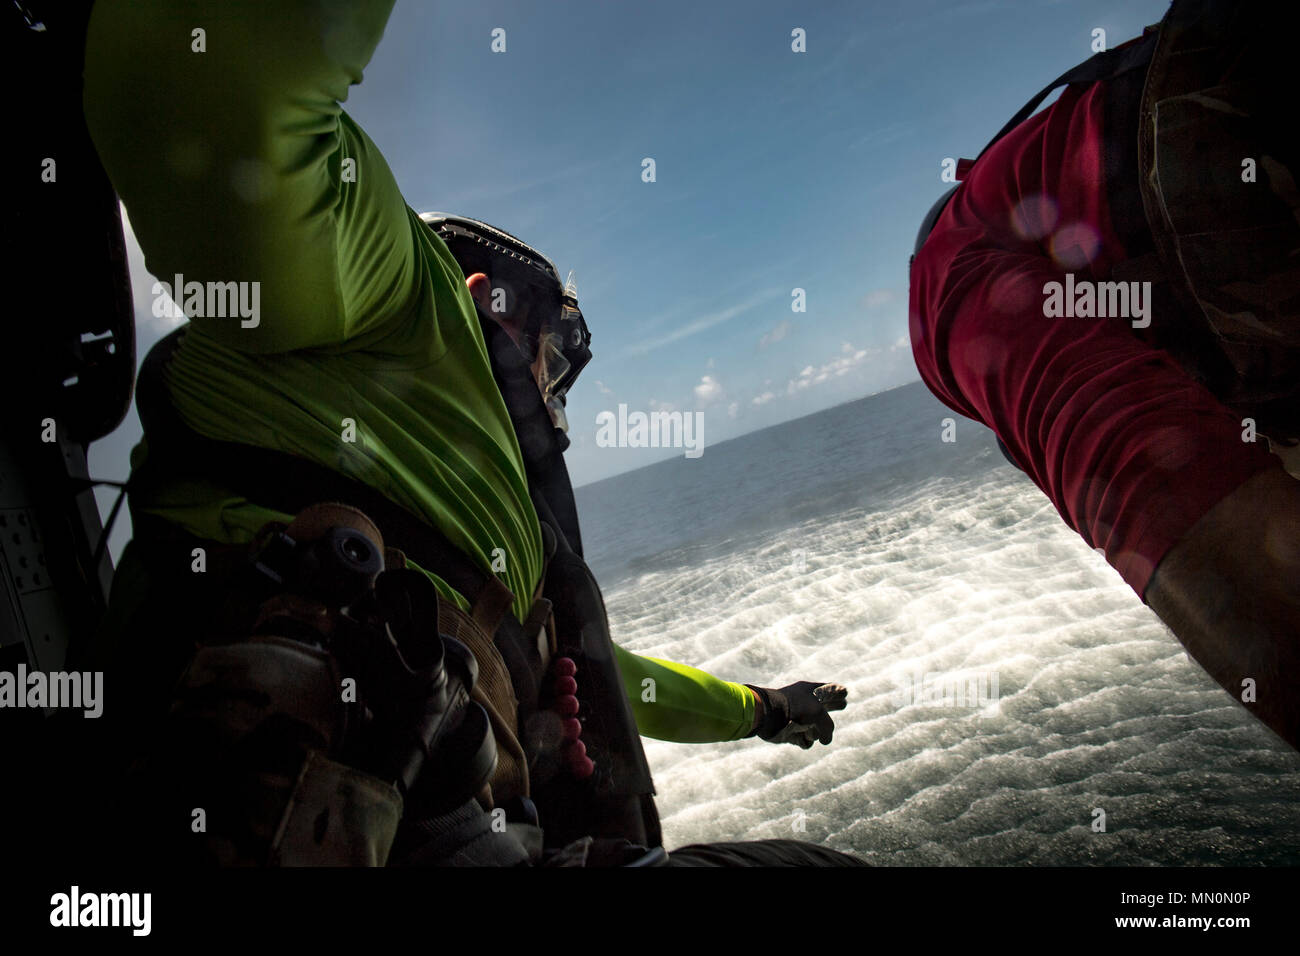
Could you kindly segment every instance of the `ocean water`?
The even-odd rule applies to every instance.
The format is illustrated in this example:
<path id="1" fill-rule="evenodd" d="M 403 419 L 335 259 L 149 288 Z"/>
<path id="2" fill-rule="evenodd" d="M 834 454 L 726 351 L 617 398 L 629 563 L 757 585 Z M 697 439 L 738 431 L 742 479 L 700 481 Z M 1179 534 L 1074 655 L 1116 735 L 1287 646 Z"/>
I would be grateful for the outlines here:
<path id="1" fill-rule="evenodd" d="M 646 740 L 668 848 L 699 841 L 799 837 L 889 865 L 1114 864 L 1300 864 L 1300 756 L 1253 719 L 1207 676 L 1108 564 L 1064 525 L 1044 495 L 999 456 L 989 431 L 958 417 L 955 443 L 941 442 L 942 420 L 952 415 L 916 383 L 712 447 L 696 460 L 679 458 L 577 489 L 587 556 L 604 591 L 615 640 L 629 650 L 699 666 L 723 678 L 776 687 L 797 680 L 835 680 L 850 687 L 848 708 L 837 715 L 834 742 L 808 750 L 752 740 L 704 746 Z"/>

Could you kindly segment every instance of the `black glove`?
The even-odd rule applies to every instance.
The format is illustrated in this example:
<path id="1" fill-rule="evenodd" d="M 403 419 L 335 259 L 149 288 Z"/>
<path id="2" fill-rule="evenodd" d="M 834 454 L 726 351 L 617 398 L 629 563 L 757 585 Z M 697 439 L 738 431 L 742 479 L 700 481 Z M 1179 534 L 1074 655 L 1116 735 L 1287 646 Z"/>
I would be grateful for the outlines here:
<path id="1" fill-rule="evenodd" d="M 759 725 L 749 736 L 756 735 L 770 742 L 798 744 L 802 749 L 809 749 L 817 739 L 824 745 L 831 743 L 834 724 L 828 712 L 844 709 L 847 701 L 847 688 L 841 684 L 801 681 L 784 687 L 779 690 L 748 685 L 762 700 L 763 714 Z"/>

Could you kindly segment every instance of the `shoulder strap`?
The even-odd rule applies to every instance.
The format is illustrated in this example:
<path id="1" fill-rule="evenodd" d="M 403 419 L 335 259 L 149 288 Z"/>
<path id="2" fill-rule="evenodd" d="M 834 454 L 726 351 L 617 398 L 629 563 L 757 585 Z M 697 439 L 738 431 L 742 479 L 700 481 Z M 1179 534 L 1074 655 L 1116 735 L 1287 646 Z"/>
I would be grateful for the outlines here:
<path id="1" fill-rule="evenodd" d="M 1156 30 L 1149 27 L 1142 37 L 1133 39 L 1118 47 L 1097 54 L 1067 71 L 1038 93 L 1007 122 L 981 151 L 975 162 L 1007 134 L 1031 116 L 1046 97 L 1057 88 L 1077 83 L 1090 83 L 1110 80 L 1139 68 L 1145 68 L 1150 61 L 1158 34 Z M 949 189 L 936 201 L 923 219 L 914 246 L 912 259 L 918 254 L 943 211 L 959 187 L 955 185 Z"/>
<path id="2" fill-rule="evenodd" d="M 1032 115 L 1045 98 L 1057 88 L 1078 83 L 1092 83 L 1106 81 L 1138 68 L 1145 68 L 1150 61 L 1158 34 L 1157 30 L 1149 27 L 1142 36 L 1126 42 L 1118 47 L 1098 53 L 1067 71 L 1039 92 L 1006 123 L 981 151 L 980 157 L 1009 132 Z"/>
<path id="3" fill-rule="evenodd" d="M 1145 69 L 1156 46 L 1157 31 L 1148 26 L 1143 34 L 1115 47 L 1089 57 L 1077 66 L 1073 66 L 1043 88 L 1006 123 L 979 153 L 981 157 L 1000 139 L 1028 119 L 1053 90 L 1076 83 L 1099 83 L 1139 68 Z"/>
<path id="4" fill-rule="evenodd" d="M 553 527 L 562 534 L 571 549 L 580 556 L 583 552 L 575 499 L 563 454 L 569 443 L 565 433 L 555 428 L 546 409 L 527 361 L 503 328 L 479 307 L 477 311 L 495 380 L 505 402 L 523 457 L 530 490 L 544 499 L 553 517 Z"/>

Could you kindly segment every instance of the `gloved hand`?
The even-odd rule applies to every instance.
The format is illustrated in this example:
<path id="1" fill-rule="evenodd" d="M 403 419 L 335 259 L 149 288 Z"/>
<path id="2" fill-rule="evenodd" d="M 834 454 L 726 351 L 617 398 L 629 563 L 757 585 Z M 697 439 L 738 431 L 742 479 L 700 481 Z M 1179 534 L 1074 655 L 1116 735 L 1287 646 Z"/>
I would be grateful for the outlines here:
<path id="1" fill-rule="evenodd" d="M 828 712 L 845 709 L 847 700 L 847 688 L 840 684 L 802 681 L 777 689 L 745 685 L 755 692 L 761 702 L 762 712 L 757 725 L 749 736 L 756 735 L 769 742 L 798 744 L 802 749 L 809 749 L 817 739 L 824 745 L 831 743 L 834 724 Z"/>

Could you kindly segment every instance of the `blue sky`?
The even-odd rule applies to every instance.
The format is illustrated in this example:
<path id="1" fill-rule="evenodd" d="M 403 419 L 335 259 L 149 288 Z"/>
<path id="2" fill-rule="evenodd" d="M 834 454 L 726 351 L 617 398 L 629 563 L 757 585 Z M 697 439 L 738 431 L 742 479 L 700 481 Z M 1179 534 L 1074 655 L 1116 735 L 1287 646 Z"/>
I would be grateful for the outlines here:
<path id="1" fill-rule="evenodd" d="M 480 218 L 515 233 L 577 276 L 580 303 L 593 334 L 594 359 L 570 397 L 570 472 L 580 485 L 682 452 L 596 447 L 596 416 L 625 402 L 631 410 L 702 411 L 707 445 L 917 379 L 907 342 L 906 266 L 920 219 L 944 188 L 939 172 L 944 157 L 972 156 L 1038 88 L 1089 54 L 1093 29 L 1103 28 L 1112 47 L 1163 16 L 1165 0 L 1090 2 L 778 2 L 774 0 L 459 2 L 398 1 L 380 47 L 344 107 L 380 147 L 412 207 Z M 134 412 L 117 433 L 91 447 L 92 475 L 124 479 L 139 427 Z M 132 250 L 140 356 L 168 329 L 149 315 L 149 285 L 138 250 Z M 791 30 L 805 30 L 807 53 L 791 52 Z M 505 29 L 506 52 L 491 52 L 493 29 Z M 806 290 L 806 312 L 791 311 L 794 288 Z M 656 162 L 656 182 L 642 182 L 642 159 Z M 114 552 L 127 537 L 117 528 Z"/>

